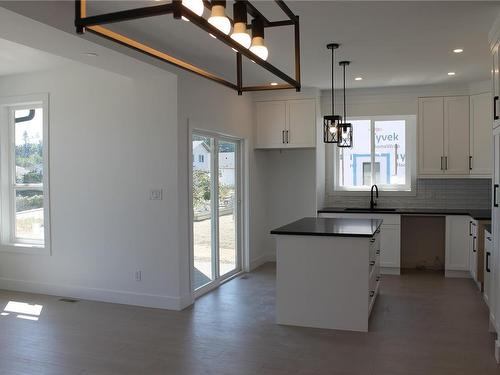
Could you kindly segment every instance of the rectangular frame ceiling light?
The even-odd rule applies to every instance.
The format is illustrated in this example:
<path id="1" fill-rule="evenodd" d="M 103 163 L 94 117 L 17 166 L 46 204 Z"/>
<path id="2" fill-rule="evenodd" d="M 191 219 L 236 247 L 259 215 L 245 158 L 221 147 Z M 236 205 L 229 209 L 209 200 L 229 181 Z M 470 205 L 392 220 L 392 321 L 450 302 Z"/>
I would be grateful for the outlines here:
<path id="1" fill-rule="evenodd" d="M 295 78 L 291 77 L 273 65 L 259 57 L 208 22 L 205 18 L 199 16 L 189 9 L 182 5 L 181 0 L 174 0 L 170 3 L 115 12 L 92 16 L 87 16 L 87 0 L 75 0 L 75 25 L 77 33 L 82 34 L 87 31 L 126 46 L 140 52 L 226 86 L 237 91 L 239 95 L 247 91 L 294 89 L 301 91 L 300 62 L 300 34 L 299 17 L 294 14 L 282 0 L 274 0 L 287 16 L 287 20 L 271 22 L 263 15 L 247 0 L 238 0 L 245 3 L 248 14 L 261 20 L 265 28 L 288 26 L 294 26 Z M 212 35 L 236 51 L 236 84 L 223 78 L 180 59 L 174 57 L 138 41 L 111 30 L 103 25 L 130 20 L 162 15 L 172 14 L 175 19 L 185 18 L 195 25 Z M 243 86 L 242 56 L 246 57 L 287 83 L 276 85 Z M 212 1 L 204 0 L 204 7 L 211 9 Z"/>

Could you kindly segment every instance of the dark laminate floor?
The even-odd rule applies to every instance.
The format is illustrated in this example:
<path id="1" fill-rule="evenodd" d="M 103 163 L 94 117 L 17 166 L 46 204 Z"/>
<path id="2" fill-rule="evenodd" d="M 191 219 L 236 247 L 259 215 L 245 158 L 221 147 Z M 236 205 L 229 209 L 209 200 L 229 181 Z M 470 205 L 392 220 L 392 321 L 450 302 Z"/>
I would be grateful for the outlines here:
<path id="1" fill-rule="evenodd" d="M 439 274 L 411 274 L 384 277 L 380 296 L 373 313 L 370 333 L 357 333 L 279 326 L 274 324 L 274 264 L 267 264 L 245 277 L 228 282 L 219 289 L 199 299 L 195 306 L 182 312 L 175 312 L 85 301 L 72 304 L 60 302 L 54 297 L 0 291 L 0 308 L 11 300 L 42 304 L 43 308 L 39 321 L 21 320 L 12 315 L 0 316 L 0 374 L 218 374 L 325 374 L 430 375 L 434 374 L 479 375 L 500 374 L 500 369 L 493 359 L 493 336 L 488 333 L 487 310 L 472 282 L 465 279 L 445 279 Z"/>

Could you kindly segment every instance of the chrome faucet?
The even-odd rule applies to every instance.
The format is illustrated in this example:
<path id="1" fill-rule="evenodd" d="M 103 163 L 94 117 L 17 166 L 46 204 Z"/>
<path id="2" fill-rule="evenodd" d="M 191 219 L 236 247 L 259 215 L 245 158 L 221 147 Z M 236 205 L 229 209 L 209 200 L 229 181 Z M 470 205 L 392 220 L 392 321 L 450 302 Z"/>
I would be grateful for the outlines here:
<path id="1" fill-rule="evenodd" d="M 377 204 L 375 200 L 374 202 L 373 192 L 374 194 L 374 187 L 376 191 L 376 198 L 380 197 L 379 196 L 379 193 L 377 185 L 373 184 L 375 185 L 372 185 L 371 190 L 370 209 L 374 209 L 374 208 Z"/>

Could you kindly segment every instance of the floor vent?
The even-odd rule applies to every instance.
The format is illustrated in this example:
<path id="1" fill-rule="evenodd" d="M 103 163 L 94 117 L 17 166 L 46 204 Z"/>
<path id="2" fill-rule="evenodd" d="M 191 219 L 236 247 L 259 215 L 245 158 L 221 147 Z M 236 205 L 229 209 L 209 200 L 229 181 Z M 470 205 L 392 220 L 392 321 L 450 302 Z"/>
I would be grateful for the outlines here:
<path id="1" fill-rule="evenodd" d="M 241 277 L 239 278 L 245 280 L 249 278 L 249 276 L 248 275 L 244 275 Z"/>
<path id="2" fill-rule="evenodd" d="M 75 303 L 79 301 L 77 299 L 67 298 L 60 298 L 59 301 L 64 302 L 71 303 Z"/>

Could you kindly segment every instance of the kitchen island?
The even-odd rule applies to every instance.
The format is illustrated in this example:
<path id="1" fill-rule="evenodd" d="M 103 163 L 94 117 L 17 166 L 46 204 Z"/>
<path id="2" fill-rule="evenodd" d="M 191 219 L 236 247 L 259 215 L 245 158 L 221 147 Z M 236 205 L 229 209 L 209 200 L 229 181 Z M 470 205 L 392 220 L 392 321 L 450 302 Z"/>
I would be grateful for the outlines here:
<path id="1" fill-rule="evenodd" d="M 382 219 L 346 219 L 307 217 L 271 231 L 277 237 L 277 282 L 276 311 L 278 324 L 357 331 L 368 331 L 368 320 L 378 292 L 380 279 L 379 270 L 380 243 Z"/>

